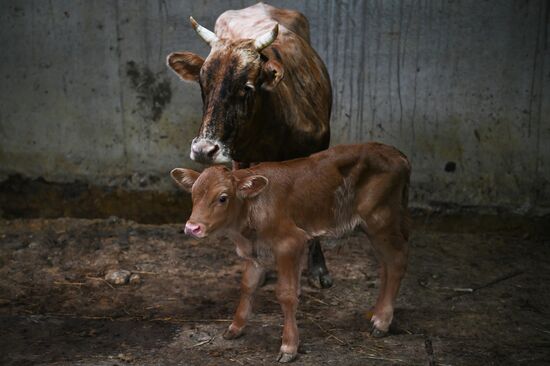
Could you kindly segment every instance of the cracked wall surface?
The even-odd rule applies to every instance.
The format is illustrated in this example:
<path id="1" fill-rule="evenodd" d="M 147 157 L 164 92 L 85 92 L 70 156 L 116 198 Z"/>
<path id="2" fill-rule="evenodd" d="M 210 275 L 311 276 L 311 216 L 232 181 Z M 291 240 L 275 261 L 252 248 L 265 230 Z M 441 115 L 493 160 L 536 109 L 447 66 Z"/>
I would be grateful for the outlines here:
<path id="1" fill-rule="evenodd" d="M 298 9 L 309 18 L 314 47 L 326 63 L 333 85 L 332 144 L 376 140 L 393 144 L 409 156 L 413 165 L 411 205 L 419 207 L 458 207 L 502 209 L 518 213 L 546 213 L 550 207 L 550 43 L 548 39 L 550 6 L 547 1 L 309 1 L 271 1 L 273 5 Z M 189 146 L 201 123 L 201 100 L 199 86 L 182 82 L 165 67 L 165 57 L 169 52 L 189 50 L 206 57 L 209 49 L 196 35 L 187 21 L 189 14 L 211 30 L 218 15 L 225 10 L 243 7 L 253 1 L 13 1 L 0 3 L 0 145 L 0 182 L 14 175 L 56 183 L 81 182 L 92 185 L 164 192 L 175 190 L 167 173 L 175 166 L 199 167 L 188 159 Z"/>

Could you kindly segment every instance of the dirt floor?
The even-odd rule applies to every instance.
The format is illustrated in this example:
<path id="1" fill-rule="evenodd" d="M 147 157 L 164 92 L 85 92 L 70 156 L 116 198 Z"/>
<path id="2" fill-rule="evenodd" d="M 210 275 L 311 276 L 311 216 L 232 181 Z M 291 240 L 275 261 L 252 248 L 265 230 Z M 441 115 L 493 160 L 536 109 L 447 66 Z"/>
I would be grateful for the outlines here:
<path id="1" fill-rule="evenodd" d="M 238 298 L 240 262 L 230 242 L 209 240 L 199 242 L 184 237 L 181 225 L 143 225 L 113 218 L 106 220 L 81 220 L 73 219 L 0 221 L 0 365 L 248 365 L 273 364 L 279 348 L 282 316 L 275 298 L 273 280 L 259 290 L 254 315 L 244 336 L 234 341 L 226 341 L 220 336 L 228 325 Z M 310 287 L 304 278 L 298 316 L 302 347 L 296 365 L 541 365 L 550 363 L 550 241 L 548 237 L 514 233 L 461 233 L 436 230 L 425 224 L 412 236 L 409 269 L 400 294 L 390 336 L 379 339 L 371 338 L 364 314 L 376 297 L 378 284 L 375 259 L 361 234 L 325 244 L 328 266 L 335 280 L 333 288 L 321 290 Z M 133 283 L 116 286 L 104 280 L 105 273 L 114 269 L 128 270 L 134 274 Z"/>

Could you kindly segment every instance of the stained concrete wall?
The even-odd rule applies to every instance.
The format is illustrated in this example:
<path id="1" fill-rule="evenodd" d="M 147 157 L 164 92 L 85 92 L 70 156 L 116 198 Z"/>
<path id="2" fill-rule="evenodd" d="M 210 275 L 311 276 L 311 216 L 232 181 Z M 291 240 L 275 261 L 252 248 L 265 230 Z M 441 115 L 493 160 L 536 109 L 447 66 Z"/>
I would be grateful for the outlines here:
<path id="1" fill-rule="evenodd" d="M 328 66 L 334 89 L 332 144 L 376 140 L 393 144 L 408 154 L 413 163 L 412 200 L 416 207 L 490 207 L 523 213 L 546 212 L 550 207 L 550 88 L 549 5 L 547 1 L 380 1 L 309 1 L 272 1 L 274 5 L 299 9 L 310 19 L 312 43 Z M 222 10 L 247 6 L 253 1 L 83 1 L 13 1 L 1 1 L 0 6 L 0 181 L 13 174 L 55 182 L 81 181 L 102 186 L 123 186 L 132 189 L 173 190 L 167 174 L 174 166 L 196 166 L 187 159 L 190 142 L 198 130 L 201 117 L 201 95 L 196 85 L 183 83 L 165 67 L 165 56 L 175 50 L 192 50 L 206 57 L 208 49 L 194 33 L 186 20 L 190 14 L 211 29 Z"/>

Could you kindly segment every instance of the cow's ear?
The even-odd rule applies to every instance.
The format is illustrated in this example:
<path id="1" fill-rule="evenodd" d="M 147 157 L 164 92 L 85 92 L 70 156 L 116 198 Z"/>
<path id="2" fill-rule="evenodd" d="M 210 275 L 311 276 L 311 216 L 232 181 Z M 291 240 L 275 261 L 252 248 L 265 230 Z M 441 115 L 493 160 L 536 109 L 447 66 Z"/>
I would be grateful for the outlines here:
<path id="1" fill-rule="evenodd" d="M 242 198 L 251 198 L 256 196 L 264 190 L 268 183 L 268 179 L 266 177 L 259 175 L 254 175 L 244 178 L 238 182 L 238 188 L 237 186 L 238 195 Z"/>
<path id="2" fill-rule="evenodd" d="M 201 174 L 191 169 L 176 168 L 171 171 L 170 175 L 177 184 L 187 192 L 191 192 L 192 187 L 199 176 Z"/>
<path id="3" fill-rule="evenodd" d="M 187 81 L 193 81 L 198 82 L 199 78 L 200 70 L 204 62 L 203 58 L 193 53 L 189 52 L 176 52 L 168 55 L 167 60 L 167 64 L 182 80 Z"/>
<path id="4" fill-rule="evenodd" d="M 263 77 L 264 81 L 262 85 L 262 88 L 269 91 L 275 88 L 279 82 L 283 77 L 284 73 L 284 69 L 282 65 L 278 62 L 274 60 L 268 60 L 263 66 Z"/>

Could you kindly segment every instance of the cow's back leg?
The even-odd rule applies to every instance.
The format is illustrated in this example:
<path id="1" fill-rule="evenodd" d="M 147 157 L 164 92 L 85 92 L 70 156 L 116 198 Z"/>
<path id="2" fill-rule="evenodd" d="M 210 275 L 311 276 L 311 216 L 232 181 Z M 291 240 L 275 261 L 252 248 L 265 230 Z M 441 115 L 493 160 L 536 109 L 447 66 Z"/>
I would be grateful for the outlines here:
<path id="1" fill-rule="evenodd" d="M 308 282 L 313 286 L 319 288 L 328 288 L 332 286 L 333 282 L 332 278 L 326 266 L 325 259 L 322 250 L 319 238 L 313 238 L 308 243 L 309 248 L 308 265 Z"/>
<path id="2" fill-rule="evenodd" d="M 381 206 L 367 213 L 361 214 L 363 221 L 362 227 L 366 232 L 373 246 L 380 265 L 380 289 L 376 304 L 372 312 L 371 320 L 374 326 L 373 331 L 373 336 L 383 336 L 388 332 L 393 316 L 395 301 L 401 282 L 406 270 L 408 251 L 408 246 L 406 238 L 403 234 L 401 212 L 388 206 Z"/>

